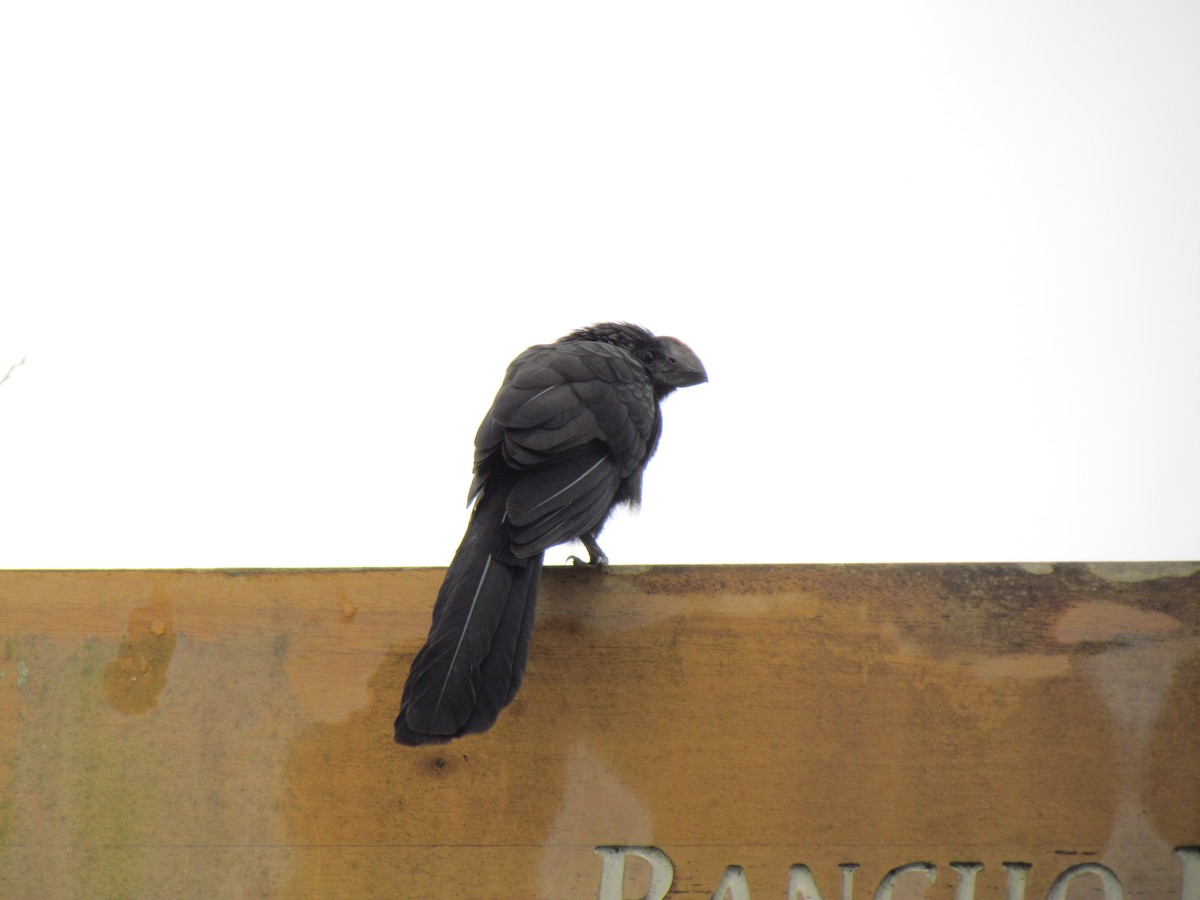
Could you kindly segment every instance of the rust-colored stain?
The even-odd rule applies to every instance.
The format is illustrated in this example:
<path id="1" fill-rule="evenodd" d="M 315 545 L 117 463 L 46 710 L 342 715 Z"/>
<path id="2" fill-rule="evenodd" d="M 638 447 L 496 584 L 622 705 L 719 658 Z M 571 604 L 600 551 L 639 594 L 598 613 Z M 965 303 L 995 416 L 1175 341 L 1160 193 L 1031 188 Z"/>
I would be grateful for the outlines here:
<path id="1" fill-rule="evenodd" d="M 157 589 L 149 602 L 136 608 L 130 613 L 127 631 L 118 648 L 116 658 L 106 666 L 103 677 L 103 689 L 109 704 L 118 711 L 130 714 L 144 713 L 153 707 L 159 694 L 165 685 L 170 662 L 175 649 L 176 639 L 172 629 L 173 623 L 171 605 L 162 589 Z"/>
<path id="2" fill-rule="evenodd" d="M 659 876 L 648 859 L 673 862 L 670 897 L 707 898 L 744 878 L 754 897 L 784 896 L 793 865 L 804 864 L 826 898 L 840 896 L 843 863 L 854 862 L 854 896 L 871 897 L 891 869 L 923 859 L 938 867 L 935 887 L 918 869 L 896 880 L 894 896 L 950 896 L 964 861 L 978 861 L 974 897 L 1006 898 L 1009 878 L 1027 877 L 1026 897 L 1045 897 L 1056 877 L 1083 862 L 1113 873 L 1130 896 L 1179 898 L 1184 857 L 1172 851 L 1200 841 L 1200 572 L 1191 567 L 979 566 L 744 566 L 616 568 L 608 572 L 547 569 L 525 686 L 493 731 L 439 747 L 403 748 L 391 743 L 391 728 L 408 664 L 424 636 L 441 570 L 0 573 L 0 896 L 599 897 L 604 846 L 659 848 L 629 857 L 624 896 L 643 896 Z M 1067 897 L 1091 896 L 1107 875 L 1079 872 Z"/>

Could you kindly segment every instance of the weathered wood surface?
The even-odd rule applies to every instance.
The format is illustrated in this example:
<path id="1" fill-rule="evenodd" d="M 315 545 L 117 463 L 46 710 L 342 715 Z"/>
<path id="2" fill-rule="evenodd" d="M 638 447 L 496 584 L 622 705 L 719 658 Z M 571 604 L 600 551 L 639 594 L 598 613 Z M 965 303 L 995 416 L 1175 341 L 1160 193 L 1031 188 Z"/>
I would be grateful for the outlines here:
<path id="1" fill-rule="evenodd" d="M 951 863 L 976 862 L 974 897 L 1011 897 L 1023 875 L 1027 897 L 1044 898 L 1064 869 L 1087 863 L 1113 871 L 1129 897 L 1174 898 L 1200 886 L 1200 851 L 1172 852 L 1200 842 L 1200 566 L 844 566 L 615 568 L 608 573 L 547 569 L 525 686 L 492 732 L 435 749 L 394 746 L 391 729 L 408 663 L 424 635 L 441 570 L 0 572 L 0 897 L 372 897 L 583 898 L 599 896 L 603 845 L 654 846 L 674 862 L 672 897 L 746 896 L 784 898 L 793 866 L 804 864 L 827 900 L 843 896 L 841 864 L 855 862 L 853 896 L 870 899 L 893 868 L 922 860 L 936 866 L 936 885 L 916 871 L 897 880 L 893 896 L 970 897 Z M 652 866 L 629 855 L 623 895 L 640 897 L 650 889 Z M 1105 880 L 1093 872 L 1068 881 L 1067 897 L 1099 896 Z"/>

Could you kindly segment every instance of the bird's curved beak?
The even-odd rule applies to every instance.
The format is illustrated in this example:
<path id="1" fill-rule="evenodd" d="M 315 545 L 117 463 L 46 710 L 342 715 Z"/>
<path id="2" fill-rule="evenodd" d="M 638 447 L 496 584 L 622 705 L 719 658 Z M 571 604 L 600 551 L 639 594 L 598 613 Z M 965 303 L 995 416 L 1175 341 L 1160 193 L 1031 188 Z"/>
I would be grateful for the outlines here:
<path id="1" fill-rule="evenodd" d="M 707 382 L 708 378 L 703 364 L 697 355 L 685 344 L 672 336 L 663 338 L 671 365 L 660 376 L 674 387 L 685 387 Z"/>

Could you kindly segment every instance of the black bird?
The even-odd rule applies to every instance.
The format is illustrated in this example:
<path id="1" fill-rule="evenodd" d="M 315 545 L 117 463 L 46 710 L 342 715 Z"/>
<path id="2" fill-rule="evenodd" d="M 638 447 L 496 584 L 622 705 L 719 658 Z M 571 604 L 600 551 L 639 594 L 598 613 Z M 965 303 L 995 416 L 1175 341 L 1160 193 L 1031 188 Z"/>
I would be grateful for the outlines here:
<path id="1" fill-rule="evenodd" d="M 660 401 L 677 388 L 708 381 L 703 364 L 690 348 L 673 337 L 657 337 L 642 327 L 625 323 L 604 323 L 581 328 L 555 342 L 532 346 L 511 362 L 503 382 L 475 437 L 474 474 L 467 501 L 474 506 L 466 532 L 437 595 L 428 639 L 411 664 L 395 726 L 395 741 L 408 745 L 443 743 L 462 735 L 487 730 L 518 691 L 526 664 L 544 552 L 555 545 L 577 539 L 588 549 L 590 566 L 608 564 L 595 538 L 616 505 L 639 504 L 643 471 L 662 434 Z"/>

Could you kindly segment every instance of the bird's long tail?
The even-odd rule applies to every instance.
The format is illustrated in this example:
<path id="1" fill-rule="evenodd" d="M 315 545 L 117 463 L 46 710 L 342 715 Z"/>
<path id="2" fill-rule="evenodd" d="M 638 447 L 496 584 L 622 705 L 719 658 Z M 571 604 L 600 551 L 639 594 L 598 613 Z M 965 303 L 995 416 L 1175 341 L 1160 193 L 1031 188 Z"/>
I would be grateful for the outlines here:
<path id="1" fill-rule="evenodd" d="M 414 659 L 403 692 L 400 711 L 395 723 L 395 741 L 408 745 L 443 743 L 461 735 L 488 730 L 515 695 L 522 679 L 532 632 L 543 554 L 520 560 L 511 553 L 504 518 L 505 490 L 485 490 L 473 512 L 466 533 L 445 576 L 434 607 L 432 624 L 425 644 Z"/>

